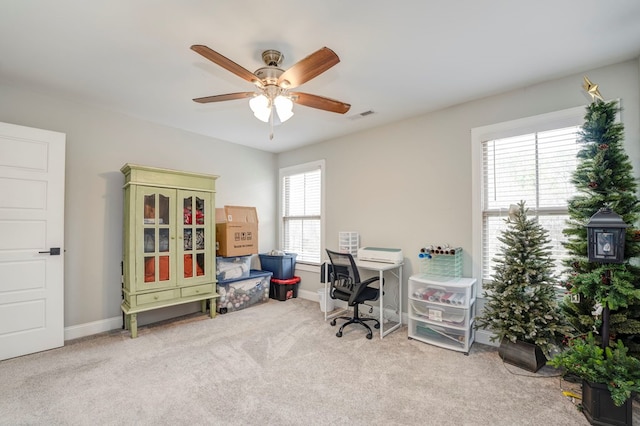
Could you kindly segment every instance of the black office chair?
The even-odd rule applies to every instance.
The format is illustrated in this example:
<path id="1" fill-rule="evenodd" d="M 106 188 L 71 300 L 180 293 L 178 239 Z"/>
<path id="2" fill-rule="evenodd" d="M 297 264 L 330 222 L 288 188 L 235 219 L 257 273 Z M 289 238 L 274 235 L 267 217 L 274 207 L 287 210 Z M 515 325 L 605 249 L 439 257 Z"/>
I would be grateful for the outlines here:
<path id="1" fill-rule="evenodd" d="M 338 337 L 342 337 L 343 331 L 346 326 L 350 324 L 357 323 L 363 326 L 368 330 L 367 339 L 372 339 L 373 333 L 369 325 L 364 321 L 374 321 L 376 330 L 380 328 L 379 320 L 372 318 L 360 318 L 358 309 L 359 305 L 366 301 L 377 301 L 381 290 L 377 288 L 368 286 L 372 283 L 379 280 L 379 276 L 373 277 L 361 282 L 357 266 L 353 257 L 351 254 L 335 252 L 326 249 L 330 262 L 329 278 L 331 283 L 330 298 L 346 301 L 348 305 L 353 307 L 353 317 L 348 317 L 344 316 L 335 318 L 329 323 L 334 327 L 336 324 L 336 319 L 343 319 L 348 321 L 343 323 L 336 335 Z"/>

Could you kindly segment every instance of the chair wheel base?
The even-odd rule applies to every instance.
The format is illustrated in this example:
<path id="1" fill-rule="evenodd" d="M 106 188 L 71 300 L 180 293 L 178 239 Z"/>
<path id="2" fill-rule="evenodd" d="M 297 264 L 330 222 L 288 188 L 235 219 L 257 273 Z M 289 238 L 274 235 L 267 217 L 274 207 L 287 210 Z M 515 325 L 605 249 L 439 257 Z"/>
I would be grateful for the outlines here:
<path id="1" fill-rule="evenodd" d="M 378 323 L 377 322 L 374 326 L 375 329 L 379 329 L 380 328 L 380 324 Z"/>
<path id="2" fill-rule="evenodd" d="M 367 334 L 366 337 L 367 339 L 371 340 L 373 336 L 371 335 L 373 334 Z"/>
<path id="3" fill-rule="evenodd" d="M 335 326 L 336 325 L 336 321 L 334 318 L 330 323 L 331 326 Z"/>
<path id="4" fill-rule="evenodd" d="M 342 337 L 342 331 L 341 333 L 340 331 L 336 333 L 337 338 L 338 337 Z"/>

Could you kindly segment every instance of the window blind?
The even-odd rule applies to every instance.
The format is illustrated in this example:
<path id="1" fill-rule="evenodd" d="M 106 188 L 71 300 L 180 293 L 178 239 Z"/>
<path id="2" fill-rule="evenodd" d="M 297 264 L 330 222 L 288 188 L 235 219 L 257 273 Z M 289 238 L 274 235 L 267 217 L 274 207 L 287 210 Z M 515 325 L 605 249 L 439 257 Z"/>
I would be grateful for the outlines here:
<path id="1" fill-rule="evenodd" d="M 571 179 L 577 163 L 579 125 L 557 129 L 491 140 L 482 141 L 482 158 L 483 183 L 482 206 L 482 266 L 482 277 L 484 281 L 491 280 L 494 270 L 494 259 L 498 252 L 500 242 L 496 239 L 506 227 L 505 220 L 508 215 L 509 206 L 524 200 L 529 211 L 527 217 L 536 217 L 541 225 L 549 232 L 551 251 L 556 267 L 556 274 L 562 273 L 562 260 L 567 256 L 562 243 L 564 236 L 562 232 L 568 219 L 567 202 L 576 192 Z"/>
<path id="2" fill-rule="evenodd" d="M 319 263 L 321 258 L 321 175 L 322 171 L 320 167 L 307 171 L 286 175 L 282 178 L 282 219 L 283 223 L 282 244 L 284 250 L 297 253 L 297 261 Z"/>

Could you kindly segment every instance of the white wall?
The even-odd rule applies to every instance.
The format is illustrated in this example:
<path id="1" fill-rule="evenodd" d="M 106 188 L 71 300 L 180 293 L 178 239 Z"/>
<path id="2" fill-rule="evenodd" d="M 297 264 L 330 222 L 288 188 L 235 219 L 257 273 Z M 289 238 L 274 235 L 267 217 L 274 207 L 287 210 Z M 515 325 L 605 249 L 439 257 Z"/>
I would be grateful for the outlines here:
<path id="1" fill-rule="evenodd" d="M 67 134 L 66 163 L 65 239 L 65 328 L 111 319 L 111 327 L 120 321 L 121 283 L 123 179 L 120 169 L 126 162 L 218 175 L 216 205 L 248 205 L 257 207 L 260 224 L 259 244 L 261 252 L 276 247 L 274 226 L 277 172 L 275 155 L 144 121 L 48 94 L 36 93 L 21 87 L 0 84 L 0 121 L 61 132 Z M 198 303 L 138 316 L 143 323 L 196 310 Z"/>
<path id="2" fill-rule="evenodd" d="M 583 74 L 598 84 L 605 99 L 621 98 L 622 120 L 625 126 L 626 150 L 633 162 L 636 175 L 640 176 L 640 95 L 639 60 L 634 60 L 598 69 L 584 71 L 568 77 L 542 83 L 484 99 L 460 105 L 368 131 L 280 154 L 277 166 L 283 167 L 324 158 L 326 162 L 326 248 L 337 248 L 338 231 L 356 231 L 360 233 L 362 245 L 394 247 L 402 248 L 405 255 L 405 278 L 419 271 L 418 252 L 423 245 L 446 243 L 464 248 L 464 275 L 470 276 L 472 269 L 472 222 L 471 129 L 477 127 L 589 104 L 582 88 Z M 316 273 L 302 273 L 301 290 L 314 292 L 320 285 Z M 406 278 L 403 285 L 406 296 Z"/>

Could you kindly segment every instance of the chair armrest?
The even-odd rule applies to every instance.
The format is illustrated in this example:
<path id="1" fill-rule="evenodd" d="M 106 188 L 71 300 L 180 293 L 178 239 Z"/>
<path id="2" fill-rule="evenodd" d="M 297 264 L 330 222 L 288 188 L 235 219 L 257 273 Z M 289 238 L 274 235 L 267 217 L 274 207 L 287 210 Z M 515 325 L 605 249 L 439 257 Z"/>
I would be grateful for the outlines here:
<path id="1" fill-rule="evenodd" d="M 371 284 L 379 280 L 380 279 L 379 275 L 368 279 L 359 283 L 355 284 L 354 290 L 349 299 L 348 303 L 351 307 L 351 305 L 355 304 L 355 300 L 357 300 L 365 289 Z"/>

